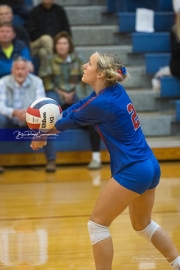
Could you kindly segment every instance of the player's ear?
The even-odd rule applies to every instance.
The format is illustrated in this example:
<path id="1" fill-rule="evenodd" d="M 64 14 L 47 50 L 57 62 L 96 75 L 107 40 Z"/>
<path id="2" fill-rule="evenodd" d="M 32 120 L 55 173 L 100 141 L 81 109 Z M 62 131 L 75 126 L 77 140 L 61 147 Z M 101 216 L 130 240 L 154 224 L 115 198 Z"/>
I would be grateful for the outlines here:
<path id="1" fill-rule="evenodd" d="M 99 79 L 104 78 L 104 73 L 101 71 L 100 70 L 97 74 L 97 78 L 101 78 Z"/>

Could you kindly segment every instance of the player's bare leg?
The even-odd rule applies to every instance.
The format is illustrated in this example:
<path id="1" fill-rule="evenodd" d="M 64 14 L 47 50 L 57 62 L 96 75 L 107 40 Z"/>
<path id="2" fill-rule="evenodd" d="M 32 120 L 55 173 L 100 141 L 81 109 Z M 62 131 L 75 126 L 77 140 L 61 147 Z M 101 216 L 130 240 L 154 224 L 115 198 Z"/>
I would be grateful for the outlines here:
<path id="1" fill-rule="evenodd" d="M 143 194 L 137 198 L 136 198 L 130 203 L 129 207 L 129 211 L 132 224 L 133 228 L 137 231 L 141 231 L 143 230 L 150 224 L 151 220 L 151 214 L 154 202 L 155 194 L 155 189 L 152 189 L 147 191 Z M 151 240 L 152 243 L 161 254 L 166 258 L 167 258 L 168 262 L 171 262 L 179 256 L 179 253 L 173 243 L 168 234 L 160 227 L 153 233 Z"/>
<path id="2" fill-rule="evenodd" d="M 124 211 L 131 201 L 140 195 L 125 188 L 118 183 L 112 178 L 111 178 L 105 188 L 100 195 L 99 199 L 98 199 L 93 211 L 89 219 L 94 222 L 98 225 L 99 224 L 109 227 L 109 226 L 114 219 Z M 93 245 L 93 250 L 96 268 L 96 270 L 111 270 L 112 265 L 113 253 L 113 246 L 111 237 L 108 237 L 103 240 Z"/>

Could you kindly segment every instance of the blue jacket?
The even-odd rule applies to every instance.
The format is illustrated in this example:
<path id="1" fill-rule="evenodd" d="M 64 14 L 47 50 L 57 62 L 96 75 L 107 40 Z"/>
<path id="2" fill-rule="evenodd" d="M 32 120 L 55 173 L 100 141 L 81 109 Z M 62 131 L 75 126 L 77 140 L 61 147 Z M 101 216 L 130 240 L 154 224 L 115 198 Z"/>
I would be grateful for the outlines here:
<path id="1" fill-rule="evenodd" d="M 9 75 L 11 72 L 12 65 L 13 59 L 18 58 L 16 57 L 21 56 L 25 58 L 30 61 L 31 61 L 31 58 L 30 51 L 26 44 L 22 41 L 18 39 L 14 39 L 13 42 L 14 49 L 10 59 L 8 59 L 2 50 L 1 45 L 0 47 L 0 78 L 6 75 Z"/>

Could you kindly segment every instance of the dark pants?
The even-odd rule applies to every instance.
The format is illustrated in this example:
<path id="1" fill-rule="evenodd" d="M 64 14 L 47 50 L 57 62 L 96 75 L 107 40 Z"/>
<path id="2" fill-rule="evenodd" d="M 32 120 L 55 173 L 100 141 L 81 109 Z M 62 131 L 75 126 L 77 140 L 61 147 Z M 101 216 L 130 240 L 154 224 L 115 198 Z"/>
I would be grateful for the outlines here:
<path id="1" fill-rule="evenodd" d="M 100 150 L 100 137 L 98 133 L 96 132 L 95 128 L 92 125 L 83 127 L 82 128 L 87 130 L 89 134 L 89 139 L 91 144 L 92 152 L 99 152 Z"/>

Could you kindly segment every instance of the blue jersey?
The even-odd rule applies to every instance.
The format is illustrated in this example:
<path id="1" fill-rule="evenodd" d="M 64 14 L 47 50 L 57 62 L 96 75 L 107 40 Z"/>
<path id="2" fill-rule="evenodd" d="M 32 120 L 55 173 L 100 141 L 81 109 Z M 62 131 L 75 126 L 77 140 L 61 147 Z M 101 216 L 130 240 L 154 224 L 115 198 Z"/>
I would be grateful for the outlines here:
<path id="1" fill-rule="evenodd" d="M 132 163 L 145 160 L 152 155 L 152 151 L 148 145 L 143 134 L 139 120 L 133 105 L 123 86 L 118 83 L 116 85 L 103 89 L 97 95 L 94 90 L 91 95 L 84 99 L 73 105 L 63 112 L 63 118 L 56 123 L 57 130 L 62 131 L 71 128 L 75 128 L 80 126 L 93 125 L 103 140 L 110 154 L 112 176 L 122 170 L 126 166 Z"/>

